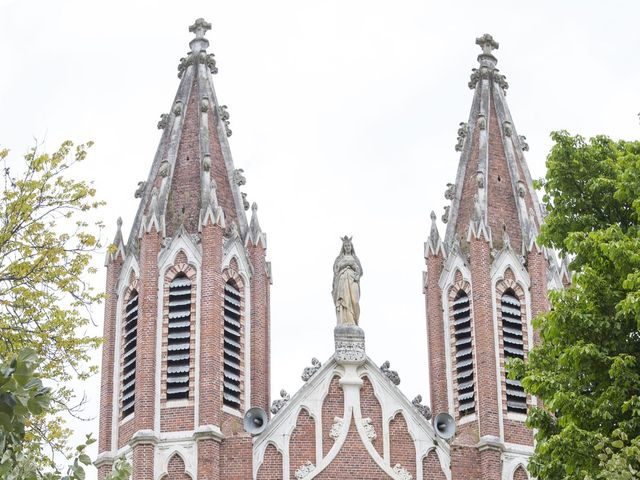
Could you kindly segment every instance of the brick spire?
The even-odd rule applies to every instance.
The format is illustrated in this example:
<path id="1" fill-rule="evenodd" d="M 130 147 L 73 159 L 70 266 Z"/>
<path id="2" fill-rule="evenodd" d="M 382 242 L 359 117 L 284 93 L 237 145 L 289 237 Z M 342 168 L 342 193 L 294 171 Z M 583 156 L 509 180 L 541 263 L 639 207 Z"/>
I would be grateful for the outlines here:
<path id="1" fill-rule="evenodd" d="M 524 137 L 518 135 L 506 101 L 507 81 L 496 67 L 497 59 L 493 53 L 500 45 L 488 33 L 475 40 L 483 51 L 478 57 L 479 66 L 473 69 L 468 86 L 475 91 L 468 122 L 459 124 L 457 150 L 461 152 L 455 184 L 447 190 L 451 205 L 446 210 L 445 218 L 448 222 L 445 238 L 445 245 L 450 246 L 457 233 L 464 243 L 470 236 L 487 238 L 495 247 L 501 247 L 503 222 L 510 237 L 514 250 L 519 253 L 531 248 L 532 236 L 537 232 L 542 219 L 542 212 L 523 153 L 528 147 Z"/>
<path id="2" fill-rule="evenodd" d="M 161 115 L 158 127 L 163 133 L 146 182 L 141 182 L 136 194 L 141 200 L 129 240 L 129 247 L 134 247 L 136 237 L 154 225 L 158 228 L 163 236 L 174 236 L 182 225 L 189 234 L 197 233 L 204 222 L 210 219 L 230 227 L 233 223 L 243 238 L 248 234 L 248 221 L 245 213 L 246 202 L 238 187 L 245 181 L 241 171 L 235 170 L 227 138 L 231 134 L 227 107 L 219 104 L 214 88 L 212 75 L 218 72 L 214 55 L 206 51 L 210 43 L 205 37 L 206 32 L 211 29 L 211 24 L 199 17 L 188 29 L 196 36 L 189 42 L 190 50 L 185 57 L 181 58 L 178 67 L 179 86 L 169 113 Z"/>

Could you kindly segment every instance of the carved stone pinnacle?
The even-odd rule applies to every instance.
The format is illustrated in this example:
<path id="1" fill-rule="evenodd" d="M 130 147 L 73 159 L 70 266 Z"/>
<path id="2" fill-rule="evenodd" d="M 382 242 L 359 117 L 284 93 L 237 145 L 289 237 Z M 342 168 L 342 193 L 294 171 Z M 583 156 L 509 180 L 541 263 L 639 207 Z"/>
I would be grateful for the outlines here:
<path id="1" fill-rule="evenodd" d="M 499 43 L 493 39 L 493 37 L 489 34 L 486 33 L 482 36 L 477 38 L 475 43 L 481 47 L 484 55 L 488 55 L 493 56 L 492 50 L 499 48 Z"/>
<path id="2" fill-rule="evenodd" d="M 206 31 L 211 30 L 211 24 L 207 22 L 202 18 L 198 18 L 193 25 L 189 26 L 189 32 L 196 34 L 196 38 L 204 38 Z"/>

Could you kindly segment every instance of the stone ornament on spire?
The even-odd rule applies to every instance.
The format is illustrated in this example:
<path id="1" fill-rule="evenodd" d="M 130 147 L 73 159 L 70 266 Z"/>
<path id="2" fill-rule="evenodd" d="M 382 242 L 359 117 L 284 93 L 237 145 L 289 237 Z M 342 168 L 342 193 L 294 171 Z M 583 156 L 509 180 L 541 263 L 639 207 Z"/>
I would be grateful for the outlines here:
<path id="1" fill-rule="evenodd" d="M 490 56 L 494 58 L 493 51 L 499 49 L 499 43 L 493 39 L 493 37 L 489 34 L 486 33 L 482 36 L 477 38 L 475 43 L 481 47 L 483 51 L 482 55 L 486 56 Z"/>
<path id="2" fill-rule="evenodd" d="M 188 67 L 194 65 L 203 64 L 207 66 L 212 74 L 216 74 L 218 71 L 216 64 L 215 59 L 213 54 L 207 54 L 206 50 L 209 46 L 209 42 L 205 37 L 206 32 L 211 29 L 211 24 L 207 22 L 202 18 L 198 18 L 193 25 L 189 26 L 189 31 L 195 34 L 195 38 L 189 43 L 191 50 L 186 57 L 181 58 L 178 68 L 178 78 L 182 78 Z"/>
<path id="3" fill-rule="evenodd" d="M 492 52 L 499 48 L 499 43 L 489 34 L 485 34 L 477 38 L 475 43 L 481 47 L 482 53 L 477 57 L 480 67 L 472 69 L 472 73 L 468 85 L 470 89 L 475 89 L 481 79 L 487 79 L 492 78 L 494 82 L 502 89 L 505 94 L 508 88 L 508 84 L 504 75 L 500 74 L 496 67 L 497 59 Z"/>

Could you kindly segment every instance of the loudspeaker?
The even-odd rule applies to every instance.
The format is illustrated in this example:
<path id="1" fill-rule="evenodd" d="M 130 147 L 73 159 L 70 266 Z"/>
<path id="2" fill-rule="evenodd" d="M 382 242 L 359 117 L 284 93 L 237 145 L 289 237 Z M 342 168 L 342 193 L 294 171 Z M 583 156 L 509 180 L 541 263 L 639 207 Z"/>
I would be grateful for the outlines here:
<path id="1" fill-rule="evenodd" d="M 262 409 L 258 407 L 252 407 L 245 413 L 243 421 L 244 429 L 252 435 L 258 435 L 263 432 L 266 428 L 269 421 L 267 413 Z"/>
<path id="2" fill-rule="evenodd" d="M 453 417 L 447 413 L 439 413 L 434 419 L 433 423 L 437 435 L 442 438 L 446 440 L 450 440 L 454 436 L 456 431 L 456 427 L 455 422 Z"/>

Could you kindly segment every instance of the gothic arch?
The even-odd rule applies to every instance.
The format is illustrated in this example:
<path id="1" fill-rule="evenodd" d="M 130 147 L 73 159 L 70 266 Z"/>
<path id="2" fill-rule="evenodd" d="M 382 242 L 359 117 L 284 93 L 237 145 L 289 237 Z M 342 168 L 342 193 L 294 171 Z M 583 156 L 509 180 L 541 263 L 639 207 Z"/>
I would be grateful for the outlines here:
<path id="1" fill-rule="evenodd" d="M 181 454 L 176 451 L 169 458 L 165 467 L 164 472 L 160 477 L 160 480 L 193 480 L 191 474 L 186 471 L 185 461 Z"/>

